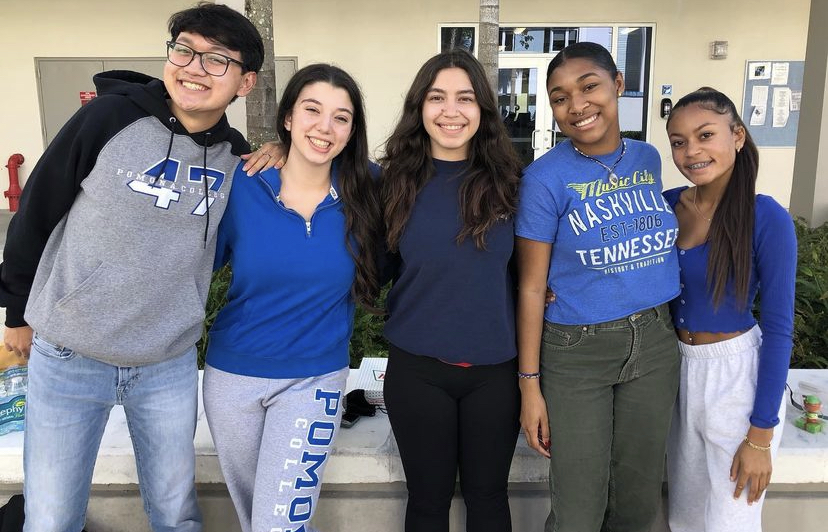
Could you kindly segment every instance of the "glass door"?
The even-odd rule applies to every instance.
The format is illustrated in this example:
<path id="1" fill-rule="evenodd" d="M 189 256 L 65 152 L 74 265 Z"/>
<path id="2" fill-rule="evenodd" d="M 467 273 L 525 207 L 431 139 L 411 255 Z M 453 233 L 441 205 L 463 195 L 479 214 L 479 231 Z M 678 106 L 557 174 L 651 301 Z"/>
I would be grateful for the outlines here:
<path id="1" fill-rule="evenodd" d="M 545 75 L 549 61 L 568 44 L 586 41 L 598 43 L 610 50 L 625 80 L 625 90 L 619 101 L 620 126 L 624 137 L 647 140 L 648 113 L 651 96 L 651 60 L 653 44 L 653 25 L 630 26 L 613 24 L 560 27 L 545 26 L 525 27 L 500 27 L 500 42 L 498 89 L 498 104 L 505 124 L 514 145 L 524 163 L 529 164 L 565 138 L 554 123 L 545 88 Z"/>
<path id="2" fill-rule="evenodd" d="M 553 145 L 552 117 L 545 88 L 545 76 L 549 58 L 520 56 L 508 57 L 501 55 L 499 59 L 498 87 L 497 94 L 499 111 L 515 148 L 524 164 L 527 165 L 548 151 Z"/>

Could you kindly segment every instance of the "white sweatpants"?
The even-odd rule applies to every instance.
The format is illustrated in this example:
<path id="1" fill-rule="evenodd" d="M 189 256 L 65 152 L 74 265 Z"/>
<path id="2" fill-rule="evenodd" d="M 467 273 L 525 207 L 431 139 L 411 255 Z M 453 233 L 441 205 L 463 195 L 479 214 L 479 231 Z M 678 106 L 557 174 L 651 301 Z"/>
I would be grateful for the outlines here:
<path id="1" fill-rule="evenodd" d="M 668 443 L 668 458 L 669 524 L 672 532 L 761 532 L 761 515 L 764 495 L 750 507 L 747 503 L 748 485 L 738 500 L 734 500 L 735 482 L 730 480 L 730 470 L 733 458 L 749 428 L 756 388 L 758 367 L 758 352 L 761 341 L 761 330 L 757 326 L 736 338 L 712 344 L 693 346 L 679 342 L 682 357 L 679 393 Z M 770 452 L 774 458 L 781 438 L 784 422 L 775 427 Z M 780 405 L 779 418 L 784 420 L 785 400 Z"/>

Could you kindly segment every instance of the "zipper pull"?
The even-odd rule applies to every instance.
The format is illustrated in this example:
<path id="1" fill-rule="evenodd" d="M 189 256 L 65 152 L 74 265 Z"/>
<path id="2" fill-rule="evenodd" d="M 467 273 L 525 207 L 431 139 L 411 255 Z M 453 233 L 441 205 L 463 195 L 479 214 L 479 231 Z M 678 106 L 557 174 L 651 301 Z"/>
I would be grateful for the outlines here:
<path id="1" fill-rule="evenodd" d="M 305 221 L 306 229 L 306 236 L 309 237 L 311 236 L 311 222 L 309 221 Z"/>

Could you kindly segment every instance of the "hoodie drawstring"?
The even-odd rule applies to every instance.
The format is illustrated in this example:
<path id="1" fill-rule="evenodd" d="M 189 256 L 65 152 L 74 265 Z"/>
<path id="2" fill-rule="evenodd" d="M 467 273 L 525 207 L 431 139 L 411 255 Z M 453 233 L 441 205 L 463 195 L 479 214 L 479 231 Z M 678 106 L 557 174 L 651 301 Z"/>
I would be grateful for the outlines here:
<path id="1" fill-rule="evenodd" d="M 166 172 L 166 167 L 169 161 L 170 156 L 174 138 L 177 121 L 175 117 L 172 116 L 168 119 L 171 126 L 171 132 L 168 147 L 164 161 L 162 165 L 159 173 L 157 176 L 153 176 L 153 180 L 150 186 L 155 186 L 160 176 Z"/>
<path id="2" fill-rule="evenodd" d="M 202 172 L 201 179 L 204 190 L 206 206 L 206 222 L 204 232 L 203 243 L 204 249 L 206 249 L 210 220 L 210 204 L 209 189 L 207 177 L 207 161 L 208 149 L 211 145 L 211 132 L 206 132 L 204 138 L 203 149 Z M 158 175 L 154 176 L 151 186 L 156 186 L 158 180 L 160 175 L 164 174 L 170 158 L 177 122 L 176 117 L 170 117 L 169 122 L 171 126 L 171 132 L 167 151 L 159 173 Z"/>
<path id="3" fill-rule="evenodd" d="M 207 153 L 211 138 L 211 132 L 206 132 L 204 141 L 202 177 L 202 186 L 204 186 L 206 206 L 206 221 L 204 235 L 204 240 L 203 244 L 205 250 L 207 244 L 209 224 L 210 224 L 210 205 L 209 188 L 207 178 Z"/>

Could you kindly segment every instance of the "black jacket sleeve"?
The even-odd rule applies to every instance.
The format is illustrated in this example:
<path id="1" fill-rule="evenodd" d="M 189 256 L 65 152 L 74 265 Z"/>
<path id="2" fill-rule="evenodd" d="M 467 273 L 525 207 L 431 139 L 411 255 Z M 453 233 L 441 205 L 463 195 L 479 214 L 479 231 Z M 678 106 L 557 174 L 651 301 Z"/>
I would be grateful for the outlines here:
<path id="1" fill-rule="evenodd" d="M 42 155 L 26 182 L 20 200 L 18 212 L 13 216 L 9 224 L 0 272 L 0 306 L 6 307 L 6 327 L 25 326 L 24 313 L 29 294 L 41 255 L 49 237 L 56 226 L 69 211 L 80 189 L 81 183 L 95 165 L 98 154 L 106 142 L 114 135 L 115 123 L 119 121 L 115 115 L 112 104 L 121 98 L 99 97 L 80 109 L 64 126 Z"/>

